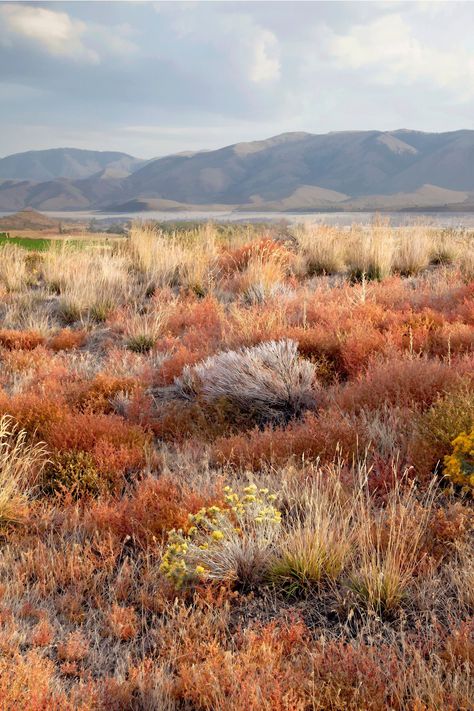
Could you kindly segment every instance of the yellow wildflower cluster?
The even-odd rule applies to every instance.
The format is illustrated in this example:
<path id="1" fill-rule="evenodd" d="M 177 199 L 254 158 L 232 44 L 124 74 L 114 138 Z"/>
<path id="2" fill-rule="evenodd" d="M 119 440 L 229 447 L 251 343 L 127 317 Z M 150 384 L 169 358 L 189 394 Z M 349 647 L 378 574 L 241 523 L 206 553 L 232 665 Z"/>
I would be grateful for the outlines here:
<path id="1" fill-rule="evenodd" d="M 272 523 L 279 524 L 281 520 L 281 513 L 274 505 L 276 498 L 276 494 L 271 494 L 267 488 L 258 488 L 255 484 L 251 484 L 243 489 L 243 496 L 241 497 L 228 486 L 224 488 L 225 500 L 228 505 L 238 520 L 243 517 L 247 518 L 250 517 L 256 524 L 265 523 Z"/>
<path id="2" fill-rule="evenodd" d="M 248 534 L 249 529 L 255 530 L 264 529 L 280 524 L 281 520 L 281 512 L 273 505 L 277 497 L 264 488 L 259 489 L 254 484 L 244 488 L 241 496 L 228 487 L 224 489 L 226 507 L 213 506 L 201 509 L 195 514 L 190 514 L 188 518 L 190 525 L 186 534 L 181 529 L 169 531 L 168 544 L 159 570 L 179 589 L 185 584 L 192 584 L 198 580 L 215 577 L 210 568 L 210 563 L 215 546 L 224 545 L 228 541 Z"/>
<path id="3" fill-rule="evenodd" d="M 462 487 L 464 491 L 474 494 L 474 429 L 468 434 L 463 432 L 452 441 L 453 450 L 452 454 L 444 457 L 444 471 L 453 483 Z"/>

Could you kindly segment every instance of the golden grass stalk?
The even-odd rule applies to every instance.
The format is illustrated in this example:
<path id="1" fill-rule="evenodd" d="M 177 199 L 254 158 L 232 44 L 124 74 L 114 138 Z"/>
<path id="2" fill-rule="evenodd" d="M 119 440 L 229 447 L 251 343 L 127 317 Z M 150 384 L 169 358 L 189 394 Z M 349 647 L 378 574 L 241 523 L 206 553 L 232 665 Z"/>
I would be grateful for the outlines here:
<path id="1" fill-rule="evenodd" d="M 393 267 L 395 271 L 405 276 L 417 274 L 423 270 L 429 265 L 431 253 L 433 252 L 433 235 L 430 229 L 421 225 L 414 225 L 414 226 L 399 228 L 396 238 L 393 262 Z"/>
<path id="2" fill-rule="evenodd" d="M 25 288 L 27 279 L 27 269 L 25 259 L 25 252 L 19 247 L 15 245 L 3 245 L 0 250 L 0 283 L 4 285 L 5 289 L 10 292 L 20 291 Z"/>
<path id="3" fill-rule="evenodd" d="M 135 223 L 130 230 L 130 252 L 136 265 L 143 273 L 154 288 L 170 286 L 183 286 L 193 289 L 199 293 L 203 293 L 209 290 L 213 279 L 217 254 L 217 245 L 215 232 L 211 225 L 206 225 L 194 231 L 186 232 L 182 235 L 177 233 L 165 234 L 153 226 Z"/>
<path id="4" fill-rule="evenodd" d="M 4 414 L 0 419 L 0 526 L 20 522 L 24 515 L 28 498 L 28 490 L 46 462 L 46 450 L 43 444 L 30 445 L 26 441 L 27 433 L 16 426 L 10 416 Z"/>
<path id="5" fill-rule="evenodd" d="M 108 250 L 84 250 L 72 249 L 66 244 L 59 249 L 50 249 L 45 258 L 43 268 L 45 281 L 50 288 L 60 294 L 60 311 L 65 321 L 70 323 L 88 317 L 96 321 L 103 321 L 112 309 L 132 299 L 137 288 L 132 280 L 128 261 L 125 256 L 113 253 Z"/>
<path id="6" fill-rule="evenodd" d="M 350 586 L 364 605 L 378 613 L 389 612 L 399 606 L 406 596 L 414 574 L 422 559 L 421 549 L 433 503 L 435 487 L 431 486 L 420 501 L 417 496 L 415 486 L 411 485 L 403 488 L 398 482 L 390 495 L 385 508 L 376 510 L 368 494 L 359 498 L 356 513 L 357 554 L 354 559 L 354 568 L 350 575 Z"/>
<path id="7" fill-rule="evenodd" d="M 127 347 L 134 352 L 145 353 L 151 350 L 162 333 L 166 322 L 167 309 L 156 308 L 143 312 L 135 306 L 130 308 L 127 312 L 124 332 Z"/>
<path id="8" fill-rule="evenodd" d="M 324 225 L 311 225 L 306 223 L 297 227 L 292 231 L 303 259 L 303 272 L 310 276 L 324 274 L 333 274 L 342 271 L 344 265 L 343 254 L 344 242 L 346 236 L 343 231 L 337 228 Z"/>
<path id="9" fill-rule="evenodd" d="M 381 220 L 375 220 L 371 226 L 365 229 L 358 226 L 353 226 L 347 238 L 345 254 L 345 260 L 351 279 L 360 280 L 364 275 L 368 279 L 374 279 L 381 280 L 389 275 L 393 266 L 394 247 L 393 230 L 387 221 Z"/>
<path id="10" fill-rule="evenodd" d="M 303 495 L 299 494 L 297 508 L 293 516 L 289 513 L 291 524 L 286 536 L 282 542 L 279 553 L 270 570 L 270 578 L 278 587 L 282 587 L 288 594 L 295 595 L 326 582 L 335 581 L 343 571 L 349 558 L 354 540 L 352 527 L 354 499 L 349 501 L 343 490 L 340 479 L 330 473 L 319 470 L 314 479 L 304 490 Z"/>

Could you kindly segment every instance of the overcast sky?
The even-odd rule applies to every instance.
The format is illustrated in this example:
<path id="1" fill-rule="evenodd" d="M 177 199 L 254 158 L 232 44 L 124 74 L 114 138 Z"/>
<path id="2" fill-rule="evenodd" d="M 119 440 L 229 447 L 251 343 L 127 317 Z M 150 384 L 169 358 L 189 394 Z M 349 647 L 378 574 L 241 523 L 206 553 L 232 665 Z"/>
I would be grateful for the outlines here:
<path id="1" fill-rule="evenodd" d="M 19 3 L 0 2 L 0 156 L 31 149 L 66 146 L 123 151 L 146 158 L 189 149 L 214 148 L 244 140 L 261 139 L 287 131 L 302 130 L 317 133 L 340 130 L 409 128 L 434 131 L 474 128 L 474 2 L 378 2 L 51 2 Z"/>

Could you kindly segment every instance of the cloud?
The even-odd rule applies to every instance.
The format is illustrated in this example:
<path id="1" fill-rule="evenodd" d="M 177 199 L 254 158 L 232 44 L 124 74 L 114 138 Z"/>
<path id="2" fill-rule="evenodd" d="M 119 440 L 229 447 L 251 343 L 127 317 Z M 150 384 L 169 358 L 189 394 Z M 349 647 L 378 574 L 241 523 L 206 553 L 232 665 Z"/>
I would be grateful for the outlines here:
<path id="1" fill-rule="evenodd" d="M 189 52 L 193 46 L 197 46 L 201 54 L 201 61 L 206 62 L 205 56 L 211 52 L 219 58 L 219 71 L 222 72 L 226 66 L 233 75 L 228 78 L 239 77 L 250 83 L 262 85 L 272 83 L 280 79 L 281 71 L 280 47 L 277 35 L 259 22 L 256 22 L 248 8 L 240 7 L 238 3 L 229 3 L 227 8 L 226 3 L 159 3 L 154 6 L 162 21 L 168 23 L 178 42 L 187 44 Z"/>
<path id="2" fill-rule="evenodd" d="M 280 62 L 277 55 L 278 49 L 278 42 L 276 36 L 271 32 L 267 30 L 263 30 L 257 33 L 253 41 L 253 61 L 250 66 L 249 73 L 250 80 L 256 83 L 278 80 L 280 77 Z"/>
<path id="3" fill-rule="evenodd" d="M 73 18 L 65 12 L 53 10 L 43 7 L 21 4 L 0 4 L 0 21 L 3 21 L 2 35 L 0 43 L 9 48 L 19 43 L 35 48 L 54 58 L 63 57 L 85 64 L 98 65 L 107 54 L 119 57 L 130 56 L 136 53 L 139 47 L 130 39 L 133 29 L 126 23 L 115 25 L 106 25 Z"/>
<path id="4" fill-rule="evenodd" d="M 468 51 L 461 46 L 453 47 L 448 51 L 437 48 L 418 38 L 413 28 L 397 12 L 379 18 L 365 25 L 354 25 L 347 34 L 337 34 L 328 29 L 326 40 L 326 47 L 329 54 L 339 67 L 352 70 L 371 69 L 375 80 L 386 85 L 413 84 L 424 82 L 434 87 L 447 88 L 455 92 L 462 98 L 467 99 L 474 94 L 474 53 Z"/>
<path id="5" fill-rule="evenodd" d="M 37 7 L 24 4 L 6 4 L 0 6 L 0 17 L 3 22 L 3 43 L 11 44 L 15 37 L 32 43 L 54 56 L 62 56 L 93 63 L 97 63 L 99 59 L 98 53 L 84 45 L 82 37 L 86 29 L 86 24 L 79 20 L 70 18 L 67 13 L 54 11 L 43 7 Z"/>
<path id="6" fill-rule="evenodd" d="M 5 96 L 0 117 L 0 154 L 56 144 L 116 148 L 145 156 L 230 144 L 294 130 L 314 132 L 374 128 L 387 130 L 403 126 L 423 130 L 453 130 L 471 125 L 474 105 L 472 25 L 474 18 L 474 3 L 376 2 L 256 2 L 165 2 L 155 6 L 150 2 L 17 2 L 0 0 L 0 93 Z M 35 126 L 26 126 L 33 112 Z"/>

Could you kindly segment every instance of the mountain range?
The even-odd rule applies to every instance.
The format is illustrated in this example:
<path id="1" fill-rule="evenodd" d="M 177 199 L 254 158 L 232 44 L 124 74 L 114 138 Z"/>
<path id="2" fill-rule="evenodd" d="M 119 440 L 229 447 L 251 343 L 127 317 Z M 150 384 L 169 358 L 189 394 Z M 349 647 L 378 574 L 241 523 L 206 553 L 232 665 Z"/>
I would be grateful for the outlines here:
<path id="1" fill-rule="evenodd" d="M 402 129 L 394 131 L 354 131 L 323 134 L 287 133 L 264 140 L 231 145 L 217 150 L 183 153 L 144 161 L 124 153 L 92 151 L 66 148 L 20 153 L 0 159 L 0 211 L 18 210 L 28 207 L 44 210 L 90 210 L 128 212 L 151 209 L 167 210 L 192 209 L 226 209 L 266 211 L 445 209 L 450 210 L 474 210 L 474 131 L 464 130 L 442 133 L 427 133 Z"/>

